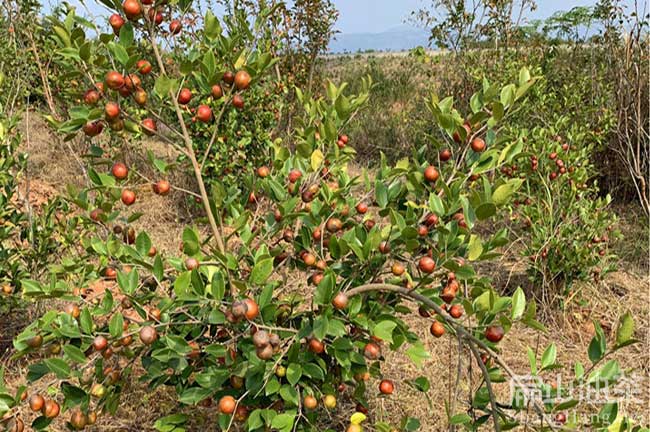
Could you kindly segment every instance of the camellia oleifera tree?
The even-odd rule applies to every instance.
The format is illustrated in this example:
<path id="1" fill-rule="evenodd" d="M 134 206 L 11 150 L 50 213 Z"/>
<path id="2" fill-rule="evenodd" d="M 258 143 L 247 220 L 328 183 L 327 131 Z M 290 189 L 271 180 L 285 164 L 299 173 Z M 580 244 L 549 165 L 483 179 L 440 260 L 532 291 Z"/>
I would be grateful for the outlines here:
<path id="1" fill-rule="evenodd" d="M 217 18 L 208 13 L 196 33 L 195 49 L 186 52 L 182 68 L 171 68 L 170 56 L 178 56 L 160 45 L 184 32 L 180 19 L 191 2 L 164 6 L 170 20 L 164 27 L 150 1 L 126 0 L 110 19 L 121 24 L 117 33 L 86 39 L 83 28 L 88 24 L 71 14 L 59 30 L 60 52 L 86 76 L 85 104 L 69 109 L 71 119 L 58 125 L 63 134 L 85 134 L 92 140 L 107 132 L 136 142 L 144 134 L 154 135 L 183 152 L 195 177 L 198 192 L 188 191 L 203 204 L 208 234 L 194 227 L 185 228 L 180 256 L 163 256 L 145 231 L 137 233 L 128 225 L 139 216 L 128 210 L 144 186 L 163 196 L 174 186 L 163 177 L 144 181 L 137 171 L 118 160 L 103 159 L 112 149 L 90 150 L 88 173 L 92 188 L 71 192 L 71 198 L 83 211 L 82 222 L 97 231 L 82 238 L 85 254 L 78 254 L 46 284 L 23 280 L 24 294 L 38 298 L 58 298 L 67 301 L 62 310 L 49 310 L 15 339 L 16 354 L 29 360 L 29 384 L 11 392 L 0 388 L 0 413 L 7 430 L 22 432 L 27 409 L 37 413 L 32 429 L 44 430 L 61 414 L 70 428 L 80 430 L 118 409 L 123 382 L 134 379 L 135 361 L 143 367 L 140 378 L 153 387 L 173 387 L 180 403 L 218 410 L 220 429 L 291 431 L 337 429 L 360 432 L 366 419 L 368 394 L 379 392 L 386 397 L 404 387 L 383 375 L 384 353 L 401 348 L 417 363 L 428 357 L 427 350 L 401 317 L 414 313 L 429 317 L 432 336 L 457 338 L 467 363 L 476 365 L 483 378 L 472 390 L 471 405 L 450 404 L 449 422 L 473 430 L 489 421 L 497 432 L 517 425 L 516 413 L 532 410 L 537 420 L 527 426 L 552 430 L 582 426 L 564 412 L 576 404 L 562 388 L 551 389 L 542 381 L 534 393 L 499 356 L 499 343 L 516 323 L 540 328 L 534 319 L 535 307 L 519 289 L 512 297 L 501 296 L 475 269 L 475 263 L 496 258 L 498 248 L 508 243 L 505 231 L 481 236 L 476 227 L 490 220 L 520 187 L 520 180 L 491 182 L 488 174 L 511 160 L 520 150 L 520 143 L 500 140 L 499 124 L 535 81 L 524 72 L 512 91 L 504 92 L 488 83 L 473 97 L 472 114 L 463 117 L 453 106 L 453 99 L 430 98 L 431 116 L 449 138 L 449 147 L 441 144 L 439 160 L 427 161 L 417 154 L 390 167 L 385 162 L 372 174 L 353 176 L 347 167 L 355 158 L 345 133 L 346 125 L 367 100 L 371 82 L 366 81 L 358 95 L 345 94 L 345 85 L 329 84 L 321 99 L 297 93 L 303 111 L 300 122 L 285 141 L 274 142 L 271 157 L 242 181 L 206 187 L 195 140 L 220 128 L 226 112 L 247 109 L 241 102 L 263 78 L 273 61 L 258 45 L 238 47 L 234 34 L 223 34 Z M 622 321 L 616 344 L 609 348 L 601 330 L 589 346 L 591 365 L 576 364 L 575 384 L 585 386 L 616 379 L 620 368 L 615 361 L 600 364 L 612 351 L 632 342 L 633 324 L 629 316 Z M 533 375 L 557 367 L 555 345 L 550 345 L 539 360 L 532 349 L 529 355 Z M 492 385 L 509 377 L 526 400 L 499 402 Z M 159 429 L 184 430 L 187 416 L 175 415 L 159 420 Z M 408 418 L 399 425 L 376 421 L 376 430 L 414 429 L 418 422 Z M 345 424 L 334 423 L 323 411 L 341 410 L 350 405 Z M 288 275 L 310 284 L 299 294 L 287 285 Z M 106 290 L 88 290 L 90 284 L 102 279 Z M 380 378 L 379 389 L 366 388 L 370 377 Z M 431 385 L 422 377 L 415 387 L 427 392 Z M 549 389 L 550 399 L 541 401 L 536 391 Z M 148 95 L 147 104 L 136 103 L 143 91 Z M 610 409 L 601 424 L 614 422 Z"/>

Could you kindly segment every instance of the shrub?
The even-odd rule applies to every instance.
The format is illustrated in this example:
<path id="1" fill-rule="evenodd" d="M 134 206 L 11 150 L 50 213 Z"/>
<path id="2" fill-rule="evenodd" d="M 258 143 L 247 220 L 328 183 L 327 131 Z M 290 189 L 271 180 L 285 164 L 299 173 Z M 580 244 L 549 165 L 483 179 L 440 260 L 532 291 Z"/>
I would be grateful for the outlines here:
<path id="1" fill-rule="evenodd" d="M 480 369 L 483 380 L 473 393 L 470 411 L 450 410 L 450 423 L 476 428 L 490 420 L 496 430 L 517 426 L 511 414 L 534 408 L 542 427 L 577 421 L 550 416 L 576 404 L 558 389 L 547 406 L 524 385 L 498 354 L 499 342 L 517 322 L 537 328 L 534 303 L 527 303 L 522 289 L 510 297 L 501 297 L 475 269 L 475 263 L 496 258 L 498 248 L 508 243 L 504 230 L 483 237 L 477 230 L 478 223 L 489 223 L 521 185 L 520 180 L 490 180 L 488 174 L 517 156 L 519 147 L 500 138 L 499 123 L 536 80 L 523 71 L 521 83 L 504 92 L 487 82 L 472 99 L 473 114 L 464 117 L 453 106 L 453 98 L 431 98 L 428 107 L 444 135 L 459 142 L 453 158 L 429 162 L 419 154 L 391 165 L 384 161 L 374 175 L 353 176 L 347 169 L 354 155 L 344 128 L 368 99 L 370 79 L 353 95 L 330 83 L 323 98 L 315 98 L 295 89 L 304 112 L 286 142 L 274 142 L 272 158 L 238 182 L 216 183 L 208 190 L 198 161 L 194 137 L 210 136 L 228 116 L 210 116 L 210 106 L 236 112 L 236 98 L 248 96 L 241 74 L 233 87 L 224 79 L 225 96 L 215 101 L 207 90 L 222 78 L 221 71 L 210 67 L 211 52 L 223 46 L 238 48 L 236 34 L 220 35 L 217 19 L 208 12 L 188 58 L 191 67 L 175 69 L 165 67 L 172 53 L 162 50 L 159 43 L 178 37 L 156 28 L 137 0 L 127 0 L 122 7 L 132 22 L 123 24 L 116 43 L 110 34 L 87 40 L 74 25 L 60 52 L 87 74 L 88 87 L 106 76 L 101 97 L 106 108 L 70 107 L 71 120 L 59 125 L 61 133 L 96 135 L 103 115 L 114 134 L 137 140 L 146 130 L 179 149 L 191 162 L 199 192 L 188 191 L 203 203 L 210 232 L 204 234 L 196 227 L 185 228 L 180 256 L 161 256 L 145 231 L 137 233 L 128 225 L 139 216 L 128 210 L 144 186 L 163 196 L 173 187 L 162 179 L 142 185 L 136 172 L 116 160 L 109 172 L 104 159 L 90 158 L 92 188 L 71 193 L 84 227 L 97 227 L 94 233 L 82 236 L 83 253 L 79 253 L 48 283 L 26 280 L 28 295 L 66 300 L 63 310 L 49 310 L 14 340 L 16 355 L 28 357 L 31 409 L 41 413 L 31 427 L 44 430 L 62 413 L 72 428 L 81 429 L 95 422 L 97 415 L 115 413 L 126 381 L 134 378 L 136 360 L 143 366 L 142 380 L 152 387 L 167 386 L 174 389 L 181 404 L 209 407 L 218 399 L 219 427 L 228 431 L 236 421 L 246 430 L 321 430 L 329 427 L 324 411 L 337 409 L 337 393 L 360 404 L 350 418 L 349 431 L 360 431 L 370 375 L 381 379 L 379 391 L 387 397 L 398 387 L 382 374 L 383 352 L 400 348 L 417 364 L 429 356 L 417 335 L 401 317 L 414 312 L 405 302 L 414 301 L 431 320 L 431 334 L 437 338 L 448 332 L 459 340 L 462 354 Z M 601 329 L 593 339 L 588 370 L 577 363 L 575 381 L 582 386 L 618 377 L 618 363 L 599 364 L 612 352 L 632 342 L 633 324 L 629 315 L 623 320 L 615 346 L 609 349 Z M 0 387 L 0 413 L 7 428 L 23 430 L 24 386 L 13 394 Z M 153 88 L 157 99 L 143 109 L 124 99 L 117 116 L 111 103 L 129 90 L 123 76 L 137 76 L 143 90 Z M 499 404 L 491 383 L 504 380 L 508 374 L 531 403 Z M 237 75 L 245 69 L 254 85 L 271 61 L 257 45 L 247 63 L 237 63 Z M 190 113 L 178 100 L 182 79 L 199 82 L 196 113 Z M 152 47 L 156 74 L 143 79 L 135 74 L 142 45 Z M 537 366 L 535 353 L 529 355 L 533 374 L 556 367 L 555 346 L 550 345 Z M 159 430 L 184 430 L 189 418 L 178 414 L 157 420 Z M 310 286 L 303 296 L 284 292 L 288 271 Z M 123 72 L 104 73 L 107 56 L 122 66 Z M 412 431 L 419 422 L 404 418 L 401 428 Z M 414 386 L 425 392 L 432 385 L 420 377 Z M 101 277 L 105 290 L 87 290 Z M 180 134 L 162 135 L 163 122 L 171 131 L 180 128 Z M 470 174 L 483 176 L 481 183 L 468 184 Z M 387 431 L 392 426 L 378 420 L 374 428 Z M 127 136 L 114 124 L 123 120 Z"/>

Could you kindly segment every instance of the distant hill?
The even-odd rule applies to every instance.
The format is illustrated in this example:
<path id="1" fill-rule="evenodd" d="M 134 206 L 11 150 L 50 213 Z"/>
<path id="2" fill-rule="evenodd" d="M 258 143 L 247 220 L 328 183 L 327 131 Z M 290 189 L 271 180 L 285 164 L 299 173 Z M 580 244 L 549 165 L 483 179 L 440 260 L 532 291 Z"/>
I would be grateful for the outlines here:
<path id="1" fill-rule="evenodd" d="M 424 30 L 407 25 L 402 25 L 379 33 L 356 33 L 340 34 L 336 35 L 336 40 L 331 41 L 329 49 L 331 53 L 340 53 L 366 51 L 370 50 L 377 51 L 402 51 L 411 49 L 420 46 L 427 46 L 429 34 Z"/>

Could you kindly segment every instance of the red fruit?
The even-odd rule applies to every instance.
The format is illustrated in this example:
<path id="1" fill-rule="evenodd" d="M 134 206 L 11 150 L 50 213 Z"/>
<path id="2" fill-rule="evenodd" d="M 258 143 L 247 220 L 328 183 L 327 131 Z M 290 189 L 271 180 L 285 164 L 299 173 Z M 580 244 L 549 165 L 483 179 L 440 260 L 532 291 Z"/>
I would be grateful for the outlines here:
<path id="1" fill-rule="evenodd" d="M 262 166 L 257 169 L 257 175 L 262 178 L 263 178 L 267 177 L 270 173 L 270 169 L 266 166 Z"/>
<path id="2" fill-rule="evenodd" d="M 303 401 L 303 405 L 304 405 L 306 409 L 313 410 L 317 407 L 318 403 L 317 399 L 314 396 L 310 395 L 306 395 Z"/>
<path id="3" fill-rule="evenodd" d="M 144 59 L 141 59 L 136 63 L 137 71 L 143 75 L 148 75 L 152 70 L 152 66 L 150 62 Z"/>
<path id="4" fill-rule="evenodd" d="M 91 89 L 87 90 L 84 94 L 84 103 L 88 105 L 94 105 L 99 101 L 100 97 L 100 95 L 98 91 Z"/>
<path id="5" fill-rule="evenodd" d="M 130 20 L 135 20 L 141 16 L 142 12 L 142 7 L 138 0 L 125 0 L 122 6 L 126 17 Z"/>
<path id="6" fill-rule="evenodd" d="M 430 227 L 438 224 L 438 218 L 436 214 L 429 214 L 425 220 L 425 222 L 426 226 Z"/>
<path id="7" fill-rule="evenodd" d="M 150 118 L 147 118 L 142 121 L 142 126 L 145 134 L 150 136 L 155 134 L 157 130 L 157 128 L 156 124 L 154 120 Z"/>
<path id="8" fill-rule="evenodd" d="M 89 216 L 92 220 L 97 222 L 100 221 L 103 211 L 100 209 L 95 209 L 90 212 Z"/>
<path id="9" fill-rule="evenodd" d="M 150 8 L 148 12 L 148 16 L 150 21 L 153 21 L 156 25 L 160 25 L 163 21 L 163 17 L 162 13 L 153 8 Z"/>
<path id="10" fill-rule="evenodd" d="M 387 395 L 392 394 L 394 390 L 394 386 L 392 382 L 389 380 L 382 380 L 379 385 L 379 391 L 383 394 Z"/>
<path id="11" fill-rule="evenodd" d="M 42 409 L 42 412 L 45 417 L 50 419 L 58 416 L 60 411 L 60 407 L 58 403 L 52 400 L 47 400 L 44 405 Z"/>
<path id="12" fill-rule="evenodd" d="M 327 221 L 326 226 L 326 228 L 329 232 L 334 233 L 339 232 L 342 228 L 342 223 L 340 219 L 336 218 L 331 218 Z"/>
<path id="13" fill-rule="evenodd" d="M 504 331 L 502 327 L 500 326 L 488 326 L 485 331 L 485 336 L 490 342 L 497 343 L 502 339 L 504 335 Z"/>
<path id="14" fill-rule="evenodd" d="M 169 30 L 172 35 L 176 35 L 180 33 L 182 28 L 182 25 L 180 21 L 176 19 L 175 19 L 170 22 L 169 26 Z"/>
<path id="15" fill-rule="evenodd" d="M 443 325 L 438 321 L 434 321 L 431 326 L 430 328 L 430 332 L 433 336 L 437 338 L 441 337 L 445 333 L 445 329 Z"/>
<path id="16" fill-rule="evenodd" d="M 120 113 L 120 109 L 119 105 L 115 102 L 108 102 L 105 106 L 105 115 L 106 119 L 111 120 L 117 119 L 119 117 Z"/>
<path id="17" fill-rule="evenodd" d="M 229 71 L 228 71 L 224 73 L 223 77 L 223 81 L 230 85 L 232 85 L 235 79 L 235 77 L 233 73 Z"/>
<path id="18" fill-rule="evenodd" d="M 473 141 L 472 139 L 471 147 L 473 151 L 479 153 L 484 151 L 486 147 L 485 141 L 482 139 L 477 137 Z"/>
<path id="19" fill-rule="evenodd" d="M 212 119 L 212 112 L 211 108 L 206 105 L 200 105 L 197 109 L 196 114 L 196 118 L 200 121 L 206 123 L 211 121 Z"/>
<path id="20" fill-rule="evenodd" d="M 246 306 L 246 310 L 245 315 L 246 319 L 250 321 L 255 319 L 259 314 L 259 307 L 257 303 L 252 299 L 251 298 L 247 298 L 243 300 L 243 301 Z"/>
<path id="21" fill-rule="evenodd" d="M 471 134 L 471 128 L 469 124 L 464 122 L 463 127 L 465 130 L 466 140 Z M 461 143 L 462 139 L 460 134 L 457 130 L 453 135 L 453 138 L 456 143 Z"/>
<path id="22" fill-rule="evenodd" d="M 339 137 L 339 140 L 343 142 L 344 145 L 347 145 L 349 141 L 349 137 L 348 136 L 344 134 Z"/>
<path id="23" fill-rule="evenodd" d="M 112 14 L 109 18 L 109 23 L 111 26 L 115 34 L 118 35 L 122 26 L 125 24 L 125 20 L 118 14 Z"/>
<path id="24" fill-rule="evenodd" d="M 439 178 L 439 174 L 436 168 L 432 166 L 428 166 L 424 171 L 424 177 L 426 181 L 431 182 L 435 182 Z"/>
<path id="25" fill-rule="evenodd" d="M 82 129 L 85 135 L 89 137 L 93 137 L 98 135 L 102 132 L 103 128 L 103 124 L 99 121 L 95 121 L 93 122 L 89 122 L 85 124 L 84 125 Z"/>
<path id="26" fill-rule="evenodd" d="M 132 74 L 130 74 L 125 77 L 125 87 L 131 92 L 135 90 L 141 86 L 141 80 L 138 75 Z"/>
<path id="27" fill-rule="evenodd" d="M 292 183 L 296 183 L 302 176 L 302 172 L 296 169 L 295 169 L 291 171 L 290 170 L 288 177 L 289 182 Z"/>
<path id="28" fill-rule="evenodd" d="M 557 153 L 553 152 L 554 153 L 550 153 L 549 157 L 551 160 L 555 160 L 557 157 Z"/>
<path id="29" fill-rule="evenodd" d="M 242 96 L 240 95 L 235 95 L 233 98 L 232 103 L 235 108 L 240 110 L 244 108 L 244 100 Z"/>
<path id="30" fill-rule="evenodd" d="M 105 83 L 107 87 L 114 90 L 118 89 L 124 85 L 125 81 L 123 75 L 116 71 L 111 71 L 106 74 L 105 79 Z"/>
<path id="31" fill-rule="evenodd" d="M 154 2 L 154 0 L 141 0 L 141 3 L 144 5 L 152 5 Z"/>
<path id="32" fill-rule="evenodd" d="M 192 98 L 192 94 L 191 90 L 187 88 L 184 88 L 180 90 L 180 91 L 177 99 L 179 104 L 184 105 L 188 104 Z"/>
<path id="33" fill-rule="evenodd" d="M 463 314 L 463 310 L 462 306 L 458 304 L 455 304 L 451 306 L 449 313 L 452 317 L 456 319 L 460 318 Z"/>
<path id="34" fill-rule="evenodd" d="M 427 236 L 428 234 L 428 229 L 426 225 L 420 225 L 418 228 L 418 235 L 422 237 Z"/>
<path id="35" fill-rule="evenodd" d="M 199 268 L 200 264 L 198 260 L 194 258 L 187 258 L 185 262 L 185 266 L 189 271 L 195 270 Z"/>
<path id="36" fill-rule="evenodd" d="M 440 160 L 444 162 L 445 162 L 451 159 L 452 155 L 451 151 L 448 149 L 444 149 L 440 152 L 439 156 Z"/>
<path id="37" fill-rule="evenodd" d="M 362 202 L 360 203 L 358 203 L 356 207 L 356 211 L 360 214 L 365 214 L 368 210 L 368 205 Z"/>
<path id="38" fill-rule="evenodd" d="M 121 200 L 124 204 L 128 206 L 132 205 L 135 201 L 136 200 L 136 196 L 134 192 L 130 190 L 126 189 L 124 189 L 121 194 Z"/>
<path id="39" fill-rule="evenodd" d="M 555 416 L 555 422 L 559 424 L 563 424 L 566 423 L 567 418 L 565 413 L 557 413 Z"/>
<path id="40" fill-rule="evenodd" d="M 366 358 L 370 360 L 376 360 L 380 357 L 381 353 L 380 347 L 375 343 L 374 342 L 370 342 L 364 347 L 364 351 L 363 353 Z"/>
<path id="41" fill-rule="evenodd" d="M 232 414 L 235 410 L 237 403 L 233 396 L 227 395 L 222 397 L 219 401 L 218 406 L 220 412 L 228 415 Z"/>
<path id="42" fill-rule="evenodd" d="M 236 73 L 234 80 L 235 87 L 240 90 L 244 90 L 248 88 L 250 86 L 251 78 L 250 74 L 246 71 L 245 70 L 241 70 Z"/>
<path id="43" fill-rule="evenodd" d="M 212 86 L 211 91 L 212 96 L 216 99 L 220 99 L 223 95 L 223 91 L 220 85 L 216 84 Z"/>
<path id="44" fill-rule="evenodd" d="M 379 246 L 379 250 L 382 254 L 386 254 L 390 253 L 391 247 L 390 249 L 390 244 L 386 241 L 382 241 Z"/>
<path id="45" fill-rule="evenodd" d="M 160 180 L 154 184 L 153 187 L 154 192 L 159 195 L 164 196 L 168 194 L 171 188 L 170 183 L 166 180 Z"/>
<path id="46" fill-rule="evenodd" d="M 112 174 L 116 179 L 121 180 L 125 179 L 128 175 L 128 169 L 125 164 L 121 163 L 122 162 L 118 162 L 113 165 L 111 172 Z"/>
<path id="47" fill-rule="evenodd" d="M 314 353 L 316 354 L 320 354 L 324 352 L 324 344 L 320 341 L 316 339 L 310 339 L 309 344 L 309 350 Z"/>
<path id="48" fill-rule="evenodd" d="M 434 271 L 436 266 L 435 261 L 431 258 L 427 256 L 420 258 L 418 265 L 420 270 L 425 273 L 429 274 L 433 272 Z"/>
<path id="49" fill-rule="evenodd" d="M 332 302 L 333 305 L 336 309 L 341 310 L 346 308 L 348 303 L 348 297 L 345 293 L 341 292 L 339 292 L 335 297 Z"/>
<path id="50" fill-rule="evenodd" d="M 108 341 L 106 337 L 100 335 L 100 336 L 95 337 L 93 341 L 93 348 L 97 351 L 102 351 L 107 348 L 108 344 Z"/>

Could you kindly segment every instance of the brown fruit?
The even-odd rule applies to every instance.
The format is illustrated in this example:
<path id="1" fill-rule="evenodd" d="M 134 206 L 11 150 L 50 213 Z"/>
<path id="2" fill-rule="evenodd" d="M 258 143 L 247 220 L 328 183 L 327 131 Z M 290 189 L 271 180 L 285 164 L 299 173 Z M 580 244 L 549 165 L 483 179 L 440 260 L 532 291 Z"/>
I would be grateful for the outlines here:
<path id="1" fill-rule="evenodd" d="M 169 26 L 169 30 L 172 35 L 176 35 L 180 33 L 182 28 L 182 24 L 179 20 L 175 19 L 170 22 Z"/>
<path id="2" fill-rule="evenodd" d="M 95 121 L 93 122 L 87 122 L 82 128 L 85 135 L 89 137 L 93 137 L 98 135 L 102 132 L 103 128 L 103 124 L 99 121 Z"/>
<path id="3" fill-rule="evenodd" d="M 132 74 L 130 74 L 125 77 L 125 87 L 131 92 L 141 87 L 141 80 L 138 75 Z"/>
<path id="4" fill-rule="evenodd" d="M 41 411 L 45 403 L 45 400 L 41 395 L 35 394 L 30 397 L 29 402 L 30 409 L 35 412 Z"/>
<path id="5" fill-rule="evenodd" d="M 305 253 L 302 258 L 305 265 L 310 266 L 310 267 L 315 265 L 316 261 L 316 257 L 310 253 Z"/>
<path id="6" fill-rule="evenodd" d="M 365 345 L 363 353 L 366 358 L 370 360 L 377 360 L 381 355 L 381 350 L 379 346 L 375 343 L 373 342 L 369 342 L 369 343 Z"/>
<path id="7" fill-rule="evenodd" d="M 84 414 L 79 410 L 75 410 L 71 415 L 70 420 L 69 422 L 73 429 L 77 430 L 81 430 L 85 428 L 87 424 L 88 424 L 86 415 Z"/>
<path id="8" fill-rule="evenodd" d="M 379 390 L 382 394 L 389 395 L 393 393 L 394 389 L 394 384 L 389 380 L 382 380 L 379 385 Z"/>
<path id="9" fill-rule="evenodd" d="M 429 214 L 425 220 L 425 225 L 429 227 L 434 226 L 438 224 L 438 216 L 435 214 Z"/>
<path id="10" fill-rule="evenodd" d="M 110 120 L 114 120 L 118 118 L 120 114 L 120 109 L 119 105 L 115 102 L 108 102 L 105 106 L 104 113 L 105 111 L 105 118 L 110 121 Z"/>
<path id="11" fill-rule="evenodd" d="M 232 85 L 235 79 L 235 75 L 232 72 L 228 71 L 226 72 L 225 72 L 222 79 L 223 79 L 223 81 L 230 85 Z"/>
<path id="12" fill-rule="evenodd" d="M 148 98 L 148 96 L 145 90 L 141 89 L 137 89 L 133 96 L 134 101 L 140 106 L 142 106 L 146 105 Z"/>
<path id="13" fill-rule="evenodd" d="M 124 189 L 121 194 L 121 200 L 125 205 L 129 206 L 133 204 L 136 200 L 136 196 L 134 192 L 128 189 Z"/>
<path id="14" fill-rule="evenodd" d="M 125 24 L 125 20 L 118 14 L 112 14 L 109 18 L 109 23 L 113 30 L 116 35 L 119 35 L 120 30 L 123 25 Z"/>
<path id="15" fill-rule="evenodd" d="M 314 353 L 316 354 L 320 354 L 324 352 L 324 344 L 320 341 L 313 338 L 309 340 L 309 350 Z"/>
<path id="16" fill-rule="evenodd" d="M 42 409 L 42 414 L 47 418 L 54 418 L 58 416 L 60 411 L 60 407 L 58 403 L 52 400 L 47 400 L 44 405 Z"/>
<path id="17" fill-rule="evenodd" d="M 247 419 L 249 412 L 248 413 L 248 408 L 242 405 L 238 405 L 235 414 L 235 420 L 239 422 L 243 422 Z"/>
<path id="18" fill-rule="evenodd" d="M 390 253 L 391 247 L 390 249 L 390 244 L 386 241 L 382 241 L 379 246 L 379 250 L 382 254 L 386 254 Z"/>
<path id="19" fill-rule="evenodd" d="M 555 422 L 559 424 L 563 424 L 566 423 L 567 418 L 565 413 L 557 413 L 555 416 Z"/>
<path id="20" fill-rule="evenodd" d="M 341 310 L 346 308 L 349 300 L 347 295 L 343 292 L 339 292 L 334 298 L 332 301 L 333 306 L 337 309 Z"/>
<path id="21" fill-rule="evenodd" d="M 336 218 L 331 218 L 327 221 L 326 226 L 326 228 L 329 232 L 334 233 L 339 232 L 342 228 L 342 223 L 340 219 Z"/>
<path id="22" fill-rule="evenodd" d="M 235 411 L 237 403 L 233 396 L 227 395 L 222 397 L 219 401 L 218 406 L 220 412 L 224 414 L 231 414 Z"/>
<path id="23" fill-rule="evenodd" d="M 259 314 L 259 307 L 257 303 L 252 299 L 251 298 L 247 298 L 243 300 L 243 301 L 246 306 L 246 309 L 245 316 L 247 320 L 254 320 Z"/>
<path id="24" fill-rule="evenodd" d="M 471 126 L 467 123 L 463 123 L 463 127 L 465 131 L 465 139 L 469 138 L 471 134 Z M 456 143 L 461 143 L 462 139 L 460 134 L 457 130 L 453 135 L 453 138 Z"/>
<path id="25" fill-rule="evenodd" d="M 258 357 L 262 360 L 270 360 L 273 356 L 274 350 L 273 352 L 273 347 L 270 345 L 266 345 L 264 346 L 256 349 L 256 353 Z"/>
<path id="26" fill-rule="evenodd" d="M 138 0 L 125 0 L 122 6 L 126 17 L 130 20 L 134 20 L 140 17 L 142 13 L 142 7 Z"/>
<path id="27" fill-rule="evenodd" d="M 238 95 L 234 95 L 233 98 L 232 103 L 235 108 L 240 109 L 240 110 L 244 108 L 245 103 L 243 98 L 242 96 L 237 94 Z"/>
<path id="28" fill-rule="evenodd" d="M 223 95 L 223 91 L 221 86 L 217 84 L 216 84 L 212 86 L 211 91 L 212 96 L 216 99 L 220 99 Z"/>
<path id="29" fill-rule="evenodd" d="M 192 93 L 190 89 L 188 88 L 182 88 L 179 93 L 177 99 L 178 103 L 182 105 L 185 105 L 189 103 L 192 97 Z"/>
<path id="30" fill-rule="evenodd" d="M 106 74 L 105 79 L 105 83 L 107 87 L 111 89 L 116 90 L 125 85 L 125 81 L 123 75 L 116 71 L 111 71 Z"/>
<path id="31" fill-rule="evenodd" d="M 318 402 L 316 398 L 315 397 L 311 395 L 306 395 L 303 401 L 303 405 L 304 405 L 306 409 L 312 410 L 316 408 L 318 406 Z"/>
<path id="32" fill-rule="evenodd" d="M 270 337 L 268 332 L 263 330 L 259 330 L 252 336 L 253 343 L 257 348 L 261 348 L 266 346 L 270 344 Z"/>
<path id="33" fill-rule="evenodd" d="M 106 337 L 99 335 L 94 338 L 92 345 L 95 351 L 102 351 L 107 348 L 108 344 L 108 341 Z"/>
<path id="34" fill-rule="evenodd" d="M 445 332 L 445 329 L 441 322 L 435 321 L 434 321 L 431 326 L 430 328 L 430 332 L 434 337 L 438 338 L 442 336 Z"/>
<path id="35" fill-rule="evenodd" d="M 196 118 L 200 121 L 206 123 L 211 121 L 212 119 L 212 112 L 211 108 L 206 105 L 199 105 L 196 112 Z"/>
<path id="36" fill-rule="evenodd" d="M 440 152 L 439 157 L 442 162 L 445 162 L 451 159 L 452 155 L 451 151 L 448 149 L 444 149 Z"/>
<path id="37" fill-rule="evenodd" d="M 95 105 L 99 101 L 100 97 L 99 91 L 92 89 L 85 91 L 83 98 L 85 104 L 90 105 Z"/>
<path id="38" fill-rule="evenodd" d="M 435 261 L 431 258 L 427 256 L 425 256 L 420 259 L 418 263 L 418 266 L 421 271 L 428 274 L 432 273 L 435 270 L 436 266 Z"/>
<path id="39" fill-rule="evenodd" d="M 391 268 L 392 273 L 396 276 L 400 276 L 404 274 L 405 270 L 405 267 L 400 263 L 394 263 Z"/>
<path id="40" fill-rule="evenodd" d="M 139 337 L 143 344 L 147 345 L 151 345 L 157 340 L 158 336 L 157 330 L 151 326 L 142 327 L 139 333 Z"/>
<path id="41" fill-rule="evenodd" d="M 250 86 L 251 78 L 250 74 L 246 71 L 245 70 L 241 70 L 236 73 L 234 80 L 235 87 L 240 90 L 244 90 L 248 88 Z"/>
<path id="42" fill-rule="evenodd" d="M 26 343 L 29 347 L 34 349 L 39 348 L 42 346 L 43 341 L 43 337 L 41 335 L 37 335 L 27 340 Z"/>
<path id="43" fill-rule="evenodd" d="M 428 166 L 424 171 L 424 176 L 425 180 L 432 183 L 432 182 L 436 182 L 438 180 L 439 176 L 438 170 L 433 166 Z"/>
<path id="44" fill-rule="evenodd" d="M 490 342 L 497 343 L 502 340 L 502 339 L 504 335 L 504 331 L 502 327 L 500 326 L 488 326 L 485 331 L 485 335 L 486 339 L 490 341 Z"/>
<path id="45" fill-rule="evenodd" d="M 485 141 L 478 137 L 473 140 L 472 139 L 471 147 L 473 151 L 479 153 L 484 151 L 486 147 Z"/>

